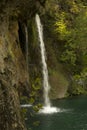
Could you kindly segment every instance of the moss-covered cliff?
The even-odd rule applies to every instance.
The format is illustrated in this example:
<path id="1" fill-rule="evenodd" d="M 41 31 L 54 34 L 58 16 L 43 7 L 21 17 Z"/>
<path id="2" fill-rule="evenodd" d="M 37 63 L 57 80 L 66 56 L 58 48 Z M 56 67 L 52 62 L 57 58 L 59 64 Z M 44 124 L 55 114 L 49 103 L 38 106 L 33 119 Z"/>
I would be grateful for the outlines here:
<path id="1" fill-rule="evenodd" d="M 44 3 L 44 1 L 34 0 L 15 0 L 9 1 L 11 0 L 5 1 L 7 0 L 1 0 L 0 3 L 0 130 L 25 130 L 24 124 L 23 121 L 20 110 L 20 104 L 19 100 L 21 95 L 28 95 L 30 86 L 30 84 L 28 80 L 28 73 L 26 69 L 25 53 L 23 49 L 25 45 L 25 41 L 20 40 L 20 37 L 23 32 L 20 31 L 22 31 L 20 27 L 28 22 L 27 21 L 27 20 L 32 19 L 37 11 L 41 8 Z"/>
<path id="2" fill-rule="evenodd" d="M 25 66 L 25 62 L 23 57 L 24 57 L 21 51 L 20 44 L 18 36 L 18 22 L 15 20 L 11 20 L 11 21 L 7 19 L 6 22 L 4 19 L 3 23 L 1 20 L 0 35 L 0 86 L 1 84 L 0 91 L 0 104 L 1 102 L 0 109 L 0 127 L 2 130 L 19 129 L 24 129 L 22 122 L 20 111 L 19 100 L 18 94 L 17 90 L 18 90 L 20 86 L 22 89 L 24 85 L 26 88 L 26 82 L 27 76 Z"/>

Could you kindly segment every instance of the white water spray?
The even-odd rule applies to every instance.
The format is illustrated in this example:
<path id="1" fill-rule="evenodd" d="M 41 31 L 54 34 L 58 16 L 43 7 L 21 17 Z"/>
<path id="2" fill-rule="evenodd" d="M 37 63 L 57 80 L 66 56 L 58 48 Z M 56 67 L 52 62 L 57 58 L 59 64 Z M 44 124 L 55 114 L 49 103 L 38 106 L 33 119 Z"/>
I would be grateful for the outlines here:
<path id="1" fill-rule="evenodd" d="M 21 108 L 28 108 L 33 106 L 30 104 L 23 104 L 22 103 Z"/>
<path id="2" fill-rule="evenodd" d="M 60 111 L 56 108 L 55 107 L 51 107 L 51 105 L 49 97 L 50 86 L 48 80 L 49 80 L 48 77 L 48 71 L 46 61 L 46 55 L 44 42 L 43 37 L 43 28 L 41 23 L 40 18 L 38 14 L 36 14 L 36 20 L 38 32 L 40 44 L 41 53 L 42 65 L 43 77 L 43 81 L 44 95 L 44 106 L 40 111 L 40 113 L 52 113 Z"/>

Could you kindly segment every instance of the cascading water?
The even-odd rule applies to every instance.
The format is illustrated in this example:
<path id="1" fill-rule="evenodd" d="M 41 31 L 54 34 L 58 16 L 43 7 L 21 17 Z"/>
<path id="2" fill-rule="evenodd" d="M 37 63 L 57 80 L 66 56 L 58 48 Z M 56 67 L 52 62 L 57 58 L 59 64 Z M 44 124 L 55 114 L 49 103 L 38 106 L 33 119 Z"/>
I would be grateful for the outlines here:
<path id="1" fill-rule="evenodd" d="M 43 70 L 43 80 L 44 94 L 44 105 L 47 106 L 51 106 L 50 100 L 48 94 L 49 94 L 50 86 L 48 80 L 48 71 L 46 62 L 46 58 L 44 57 L 46 57 L 45 52 L 45 47 L 43 39 L 43 29 L 41 24 L 40 19 L 38 15 L 36 15 L 36 19 L 38 30 L 40 43 L 41 55 L 42 63 L 43 67 L 42 65 L 43 69 L 42 72 Z"/>
<path id="2" fill-rule="evenodd" d="M 49 97 L 50 86 L 48 80 L 48 71 L 46 61 L 46 57 L 45 46 L 43 38 L 43 28 L 41 23 L 40 18 L 38 14 L 36 14 L 36 21 L 38 32 L 40 44 L 41 53 L 42 65 L 43 77 L 43 81 L 44 95 L 44 106 L 40 111 L 40 113 L 49 113 L 58 112 L 58 109 L 54 107 L 51 107 L 51 105 Z"/>
<path id="3" fill-rule="evenodd" d="M 28 44 L 28 30 L 26 24 L 25 27 L 25 39 L 26 37 L 25 41 L 25 45 L 26 57 L 26 69 L 28 73 L 27 83 L 28 81 L 29 83 L 29 51 L 28 47 L 29 49 Z"/>
<path id="4" fill-rule="evenodd" d="M 28 74 L 27 77 L 27 83 L 29 83 L 29 52 L 28 39 L 28 30 L 26 25 L 24 26 L 25 28 L 25 46 L 26 56 L 25 54 L 26 62 L 26 70 Z M 23 104 L 20 106 L 24 108 L 27 107 L 31 107 L 33 105 L 29 104 Z"/>

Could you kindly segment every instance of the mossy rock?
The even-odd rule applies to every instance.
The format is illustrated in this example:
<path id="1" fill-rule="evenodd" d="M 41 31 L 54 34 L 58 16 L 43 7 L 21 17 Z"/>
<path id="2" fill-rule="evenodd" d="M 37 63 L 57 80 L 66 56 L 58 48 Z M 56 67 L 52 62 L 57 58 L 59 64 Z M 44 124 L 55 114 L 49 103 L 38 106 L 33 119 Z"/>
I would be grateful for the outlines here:
<path id="1" fill-rule="evenodd" d="M 53 99 L 61 98 L 65 97 L 65 96 L 67 92 L 68 86 L 69 83 L 67 79 L 61 71 L 57 70 L 58 71 L 53 71 L 51 75 L 50 76 L 50 82 L 51 88 L 50 97 Z"/>

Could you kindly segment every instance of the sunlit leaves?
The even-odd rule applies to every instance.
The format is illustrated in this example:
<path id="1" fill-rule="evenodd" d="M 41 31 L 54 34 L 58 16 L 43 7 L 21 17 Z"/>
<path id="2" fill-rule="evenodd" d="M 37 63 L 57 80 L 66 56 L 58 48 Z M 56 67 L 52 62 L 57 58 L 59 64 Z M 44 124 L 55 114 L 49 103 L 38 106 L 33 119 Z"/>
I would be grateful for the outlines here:
<path id="1" fill-rule="evenodd" d="M 40 90 L 41 86 L 41 82 L 39 78 L 36 78 L 35 82 L 32 84 L 32 89 L 38 91 L 36 90 Z"/>
<path id="2" fill-rule="evenodd" d="M 66 16 L 65 18 L 66 15 L 63 11 L 60 15 L 60 16 L 57 17 L 57 20 L 55 24 L 55 29 L 56 33 L 58 33 L 60 37 L 60 39 L 62 39 L 68 35 L 70 34 L 70 32 L 67 27 L 67 23 L 68 24 L 66 20 Z"/>
<path id="3" fill-rule="evenodd" d="M 70 11 L 73 13 L 78 14 L 80 10 L 78 6 L 75 2 L 76 1 L 72 1 Z"/>
<path id="4" fill-rule="evenodd" d="M 35 99 L 31 97 L 29 100 L 30 104 L 33 104 L 35 101 Z"/>
<path id="5" fill-rule="evenodd" d="M 33 106 L 33 110 L 36 112 L 37 112 L 42 108 L 42 104 L 38 103 L 38 104 Z"/>

